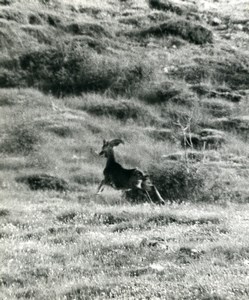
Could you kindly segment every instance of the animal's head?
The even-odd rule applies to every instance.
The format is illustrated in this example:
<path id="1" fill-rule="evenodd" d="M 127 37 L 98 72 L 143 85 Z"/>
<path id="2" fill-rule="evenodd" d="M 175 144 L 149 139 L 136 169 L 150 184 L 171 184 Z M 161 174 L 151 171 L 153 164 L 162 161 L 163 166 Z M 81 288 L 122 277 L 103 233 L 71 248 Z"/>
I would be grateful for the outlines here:
<path id="1" fill-rule="evenodd" d="M 103 145 L 101 150 L 99 154 L 101 156 L 109 157 L 107 156 L 113 151 L 113 147 L 118 146 L 120 144 L 124 144 L 124 142 L 120 139 L 116 139 L 109 141 L 103 140 Z"/>

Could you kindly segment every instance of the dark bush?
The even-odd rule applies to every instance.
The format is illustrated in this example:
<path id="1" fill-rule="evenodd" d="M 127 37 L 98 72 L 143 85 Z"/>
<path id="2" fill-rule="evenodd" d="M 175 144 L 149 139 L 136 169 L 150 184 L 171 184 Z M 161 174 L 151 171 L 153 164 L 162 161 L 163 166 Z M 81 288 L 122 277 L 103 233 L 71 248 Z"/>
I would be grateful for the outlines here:
<path id="1" fill-rule="evenodd" d="M 3 88 L 17 87 L 24 86 L 25 84 L 25 76 L 26 74 L 22 72 L 18 72 L 14 70 L 9 70 L 2 68 L 0 68 L 0 87 Z"/>
<path id="2" fill-rule="evenodd" d="M 33 86 L 46 91 L 50 91 L 57 95 L 70 94 L 78 94 L 89 91 L 102 91 L 107 90 L 121 94 L 126 93 L 137 86 L 149 73 L 146 65 L 139 62 L 135 63 L 132 61 L 128 64 L 125 60 L 121 61 L 117 58 L 112 58 L 107 56 L 99 55 L 95 53 L 87 47 L 78 47 L 76 43 L 73 47 L 68 46 L 55 48 L 51 48 L 32 52 L 22 55 L 19 60 L 21 69 L 25 72 L 26 84 L 29 86 Z"/>
<path id="3" fill-rule="evenodd" d="M 149 173 L 152 181 L 158 188 L 163 197 L 167 200 L 174 201 L 182 201 L 189 200 L 196 201 L 198 197 L 201 193 L 205 185 L 206 175 L 205 177 L 205 172 L 192 165 L 187 167 L 185 163 L 176 163 L 167 165 L 153 166 L 150 168 Z"/>
<path id="4" fill-rule="evenodd" d="M 10 5 L 16 1 L 17 0 L 0 0 L 0 5 Z"/>
<path id="5" fill-rule="evenodd" d="M 30 14 L 28 17 L 29 20 L 29 24 L 34 25 L 40 25 L 42 24 L 42 20 L 41 20 L 40 16 L 33 13 L 34 14 Z"/>
<path id="6" fill-rule="evenodd" d="M 62 138 L 72 137 L 73 136 L 73 132 L 71 128 L 67 126 L 59 126 L 53 125 L 55 126 L 51 126 L 47 128 L 47 130 L 53 133 Z"/>
<path id="7" fill-rule="evenodd" d="M 30 175 L 26 175 L 20 176 L 16 178 L 16 181 L 22 183 L 27 184 L 31 190 L 48 190 L 65 191 L 69 189 L 68 183 L 63 179 L 53 176 L 45 174 L 32 174 Z"/>
<path id="8" fill-rule="evenodd" d="M 191 105 L 195 102 L 196 98 L 194 94 L 186 89 L 186 87 L 182 85 L 176 85 L 175 83 L 168 81 L 164 81 L 166 82 L 149 84 L 148 83 L 143 85 L 138 93 L 139 98 L 144 101 L 150 104 L 165 103 L 171 102 L 176 104 L 183 105 Z"/>
<path id="9" fill-rule="evenodd" d="M 171 1 L 165 0 L 149 0 L 149 4 L 151 8 L 160 10 L 169 11 L 176 13 L 180 15 L 184 14 L 183 13 L 183 9 L 178 5 L 173 4 Z"/>
<path id="10" fill-rule="evenodd" d="M 56 15 L 51 14 L 47 14 L 45 17 L 45 20 L 46 18 L 48 24 L 51 26 L 55 27 L 59 27 L 61 24 L 61 19 Z"/>
<path id="11" fill-rule="evenodd" d="M 142 37 L 154 36 L 161 37 L 169 35 L 173 35 L 178 36 L 192 43 L 198 44 L 213 43 L 213 36 L 212 31 L 199 24 L 194 23 L 183 19 L 173 19 L 175 20 L 170 20 L 161 24 L 149 27 L 150 28 L 135 31 L 131 31 L 126 34 L 133 36 Z"/>
<path id="12" fill-rule="evenodd" d="M 166 102 L 175 96 L 179 95 L 181 92 L 181 90 L 175 87 L 173 82 L 166 81 L 158 84 L 155 84 L 151 86 L 151 84 L 148 85 L 148 84 L 143 87 L 139 94 L 139 98 L 142 100 L 147 102 L 151 104 Z"/>
<path id="13" fill-rule="evenodd" d="M 71 33 L 78 35 L 84 35 L 97 38 L 104 37 L 111 37 L 111 35 L 102 25 L 95 23 L 72 23 L 66 26 L 66 30 Z"/>
<path id="14" fill-rule="evenodd" d="M 170 11 L 179 15 L 182 15 L 188 13 L 197 11 L 196 7 L 193 5 L 185 5 L 185 3 L 177 4 L 171 1 L 167 0 L 149 0 L 149 4 L 151 8 L 166 11 Z"/>

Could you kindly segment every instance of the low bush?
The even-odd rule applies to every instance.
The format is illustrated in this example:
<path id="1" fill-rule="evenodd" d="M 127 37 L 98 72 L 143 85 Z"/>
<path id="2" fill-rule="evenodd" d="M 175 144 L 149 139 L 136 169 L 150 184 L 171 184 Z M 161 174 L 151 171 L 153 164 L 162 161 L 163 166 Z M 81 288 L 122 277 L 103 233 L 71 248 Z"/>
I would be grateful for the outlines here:
<path id="1" fill-rule="evenodd" d="M 149 0 L 149 5 L 151 8 L 166 11 L 170 11 L 179 15 L 182 15 L 190 12 L 194 12 L 197 10 L 194 5 L 187 5 L 184 3 L 178 4 L 174 2 L 167 0 Z"/>
<path id="2" fill-rule="evenodd" d="M 184 85 L 177 85 L 173 82 L 167 81 L 160 83 L 149 83 L 143 85 L 140 90 L 138 94 L 139 98 L 144 101 L 150 104 L 157 104 L 170 102 L 181 105 L 190 105 L 194 103 L 196 98 L 194 94 L 192 92 L 188 91 Z"/>
<path id="3" fill-rule="evenodd" d="M 227 183 L 223 180 L 223 176 L 218 166 L 208 167 L 203 165 L 187 163 L 185 160 L 184 162 L 173 162 L 166 164 L 155 165 L 151 166 L 148 172 L 150 175 L 152 181 L 157 187 L 164 199 L 173 202 L 191 201 L 196 202 L 207 202 L 211 203 L 233 201 Z"/>
<path id="4" fill-rule="evenodd" d="M 18 87 L 25 86 L 25 80 L 26 74 L 22 72 L 17 72 L 14 70 L 10 70 L 3 68 L 0 67 L 0 87 L 3 88 Z"/>
<path id="5" fill-rule="evenodd" d="M 127 35 L 144 38 L 150 36 L 154 36 L 161 37 L 171 35 L 178 36 L 185 40 L 186 40 L 192 43 L 199 44 L 213 43 L 213 36 L 212 31 L 199 24 L 183 19 L 170 19 L 170 20 L 160 24 L 144 29 L 127 32 Z"/>
<path id="6" fill-rule="evenodd" d="M 52 125 L 47 128 L 47 131 L 51 132 L 58 136 L 62 138 L 72 137 L 73 135 L 73 131 L 70 127 L 63 125 L 59 126 L 61 125 Z"/>
<path id="7" fill-rule="evenodd" d="M 0 87 L 28 86 L 37 88 L 47 92 L 51 92 L 56 95 L 74 94 L 78 94 L 89 91 L 103 91 L 107 90 L 115 94 L 124 94 L 131 95 L 133 90 L 144 80 L 149 78 L 151 72 L 149 67 L 138 59 L 123 58 L 123 60 L 105 55 L 100 55 L 93 51 L 87 46 L 80 46 L 77 42 L 72 45 L 67 45 L 63 44 L 57 47 L 51 47 L 27 53 L 21 55 L 17 61 L 7 64 L 3 63 L 5 67 L 0 76 Z"/>
<path id="8" fill-rule="evenodd" d="M 102 26 L 102 25 L 95 23 L 71 23 L 67 25 L 65 29 L 70 33 L 77 35 L 84 35 L 97 38 L 104 37 L 110 37 L 112 36 L 109 31 Z"/>
<path id="9" fill-rule="evenodd" d="M 58 177 L 45 174 L 32 174 L 28 175 L 25 175 L 17 177 L 16 180 L 17 182 L 26 184 L 32 190 L 48 190 L 65 191 L 69 189 L 69 185 L 68 184 L 64 179 L 58 178 Z"/>
<path id="10" fill-rule="evenodd" d="M 185 201 L 189 200 L 196 201 L 204 187 L 206 178 L 205 174 L 196 167 L 194 166 L 187 167 L 185 163 L 179 163 L 167 165 L 153 166 L 150 168 L 149 173 L 152 181 L 158 188 L 163 198 L 172 201 Z"/>

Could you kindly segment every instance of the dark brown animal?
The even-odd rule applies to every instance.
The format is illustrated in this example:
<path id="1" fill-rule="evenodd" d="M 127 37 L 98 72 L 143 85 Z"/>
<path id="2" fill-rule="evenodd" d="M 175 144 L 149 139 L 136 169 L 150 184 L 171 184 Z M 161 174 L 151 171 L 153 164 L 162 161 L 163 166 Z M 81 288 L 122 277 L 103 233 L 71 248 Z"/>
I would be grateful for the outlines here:
<path id="1" fill-rule="evenodd" d="M 122 167 L 119 163 L 117 163 L 115 159 L 113 147 L 117 146 L 125 143 L 120 139 L 116 139 L 109 141 L 103 141 L 103 145 L 99 155 L 107 158 L 106 166 L 103 172 L 105 178 L 101 182 L 98 188 L 97 195 L 103 191 L 105 185 L 113 187 L 115 189 L 126 191 L 130 190 L 137 189 L 141 190 L 146 196 L 150 202 L 153 202 L 149 194 L 149 191 L 153 190 L 157 198 L 157 202 L 161 204 L 165 204 L 164 200 L 161 196 L 157 189 L 151 182 L 148 175 L 146 175 L 141 171 L 136 168 L 132 169 L 126 169 Z"/>

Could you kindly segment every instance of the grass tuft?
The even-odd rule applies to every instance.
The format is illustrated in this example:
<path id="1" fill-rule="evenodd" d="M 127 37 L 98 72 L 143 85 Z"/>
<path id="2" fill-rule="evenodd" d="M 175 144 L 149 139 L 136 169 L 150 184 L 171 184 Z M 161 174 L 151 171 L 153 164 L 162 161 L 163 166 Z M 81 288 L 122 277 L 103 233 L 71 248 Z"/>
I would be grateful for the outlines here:
<path id="1" fill-rule="evenodd" d="M 39 146 L 41 142 L 41 138 L 39 133 L 32 126 L 25 124 L 18 124 L 20 125 L 15 125 L 11 128 L 9 130 L 6 136 L 1 143 L 1 149 L 0 151 L 5 153 L 12 154 L 16 154 L 27 155 L 35 151 Z"/>

